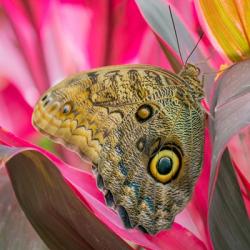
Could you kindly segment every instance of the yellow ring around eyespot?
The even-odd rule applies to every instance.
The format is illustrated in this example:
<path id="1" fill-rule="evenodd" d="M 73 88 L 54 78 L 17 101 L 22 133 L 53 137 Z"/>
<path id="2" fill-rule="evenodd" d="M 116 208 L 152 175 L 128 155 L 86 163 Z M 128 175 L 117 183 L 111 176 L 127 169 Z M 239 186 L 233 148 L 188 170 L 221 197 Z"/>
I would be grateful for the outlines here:
<path id="1" fill-rule="evenodd" d="M 138 117 L 140 117 L 142 119 L 146 119 L 151 115 L 151 111 L 147 108 L 145 107 L 143 107 L 139 109 L 137 113 Z"/>
<path id="2" fill-rule="evenodd" d="M 165 183 L 169 181 L 174 177 L 177 172 L 180 166 L 180 161 L 178 157 L 174 151 L 169 150 L 165 149 L 156 154 L 154 158 L 151 160 L 150 165 L 150 171 L 153 177 L 157 180 L 162 183 Z M 164 157 L 169 157 L 172 161 L 172 169 L 170 173 L 166 174 L 160 174 L 157 169 L 157 164 L 160 159 Z"/>

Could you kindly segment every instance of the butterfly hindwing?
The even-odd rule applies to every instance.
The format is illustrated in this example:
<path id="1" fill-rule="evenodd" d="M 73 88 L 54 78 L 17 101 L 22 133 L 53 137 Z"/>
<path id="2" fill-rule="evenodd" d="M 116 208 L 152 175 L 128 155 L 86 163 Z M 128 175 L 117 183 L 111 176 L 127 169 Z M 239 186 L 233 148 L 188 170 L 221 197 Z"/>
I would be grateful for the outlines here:
<path id="1" fill-rule="evenodd" d="M 194 66 L 190 65 L 179 76 L 162 69 L 146 65 L 126 65 L 124 66 L 112 66 L 81 73 L 66 79 L 51 89 L 38 101 L 33 116 L 33 123 L 41 131 L 52 138 L 60 141 L 85 156 L 93 162 L 97 169 L 98 175 L 98 184 L 104 191 L 107 203 L 117 209 L 126 227 L 138 227 L 142 230 L 152 234 L 171 226 L 175 216 L 185 205 L 191 196 L 194 184 L 200 172 L 203 154 L 204 128 L 204 115 L 200 107 L 199 102 L 202 96 L 202 88 L 197 88 L 198 80 Z"/>

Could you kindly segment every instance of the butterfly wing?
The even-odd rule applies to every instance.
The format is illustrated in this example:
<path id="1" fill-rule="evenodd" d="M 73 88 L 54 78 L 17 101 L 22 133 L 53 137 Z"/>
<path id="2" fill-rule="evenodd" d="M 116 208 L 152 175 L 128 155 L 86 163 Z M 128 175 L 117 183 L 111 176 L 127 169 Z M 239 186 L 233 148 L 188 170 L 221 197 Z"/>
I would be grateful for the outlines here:
<path id="1" fill-rule="evenodd" d="M 154 234 L 163 229 L 170 227 L 176 214 L 183 208 L 191 196 L 194 184 L 200 172 L 202 163 L 204 134 L 204 115 L 197 102 L 195 95 L 182 78 L 167 71 L 155 67 L 142 65 L 108 67 L 78 74 L 65 80 L 48 91 L 37 104 L 33 115 L 33 123 L 44 133 L 55 139 L 59 140 L 88 158 L 93 162 L 98 173 L 97 179 L 98 185 L 104 189 L 107 203 L 117 209 L 126 227 L 138 227 L 145 231 Z"/>

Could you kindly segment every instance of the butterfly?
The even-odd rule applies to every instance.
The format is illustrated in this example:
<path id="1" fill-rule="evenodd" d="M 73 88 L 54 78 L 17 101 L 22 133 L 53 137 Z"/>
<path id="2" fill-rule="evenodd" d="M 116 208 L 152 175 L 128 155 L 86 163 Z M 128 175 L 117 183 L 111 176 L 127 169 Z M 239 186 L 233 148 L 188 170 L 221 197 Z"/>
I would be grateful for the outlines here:
<path id="1" fill-rule="evenodd" d="M 200 173 L 203 159 L 204 129 L 204 113 L 199 101 L 203 98 L 203 87 L 199 78 L 200 70 L 192 64 L 187 64 L 179 74 L 175 74 L 163 69 L 149 65 L 126 65 L 105 67 L 79 73 L 67 78 L 47 91 L 37 103 L 34 109 L 32 120 L 35 127 L 44 134 L 77 152 L 83 157 L 92 161 L 98 187 L 103 191 L 107 204 L 115 209 L 120 216 L 126 228 L 138 228 L 144 232 L 155 234 L 160 231 L 171 227 L 176 214 L 182 210 L 190 199 L 196 181 Z"/>

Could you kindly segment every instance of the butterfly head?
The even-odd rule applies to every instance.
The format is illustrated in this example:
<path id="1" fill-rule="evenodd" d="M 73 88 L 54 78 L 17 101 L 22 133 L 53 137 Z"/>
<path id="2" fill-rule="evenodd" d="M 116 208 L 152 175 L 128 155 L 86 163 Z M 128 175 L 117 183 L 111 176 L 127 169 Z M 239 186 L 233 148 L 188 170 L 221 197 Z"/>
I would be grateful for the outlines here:
<path id="1" fill-rule="evenodd" d="M 200 69 L 194 65 L 192 64 L 187 63 L 185 66 L 182 74 L 187 75 L 191 77 L 196 78 L 200 75 Z"/>

